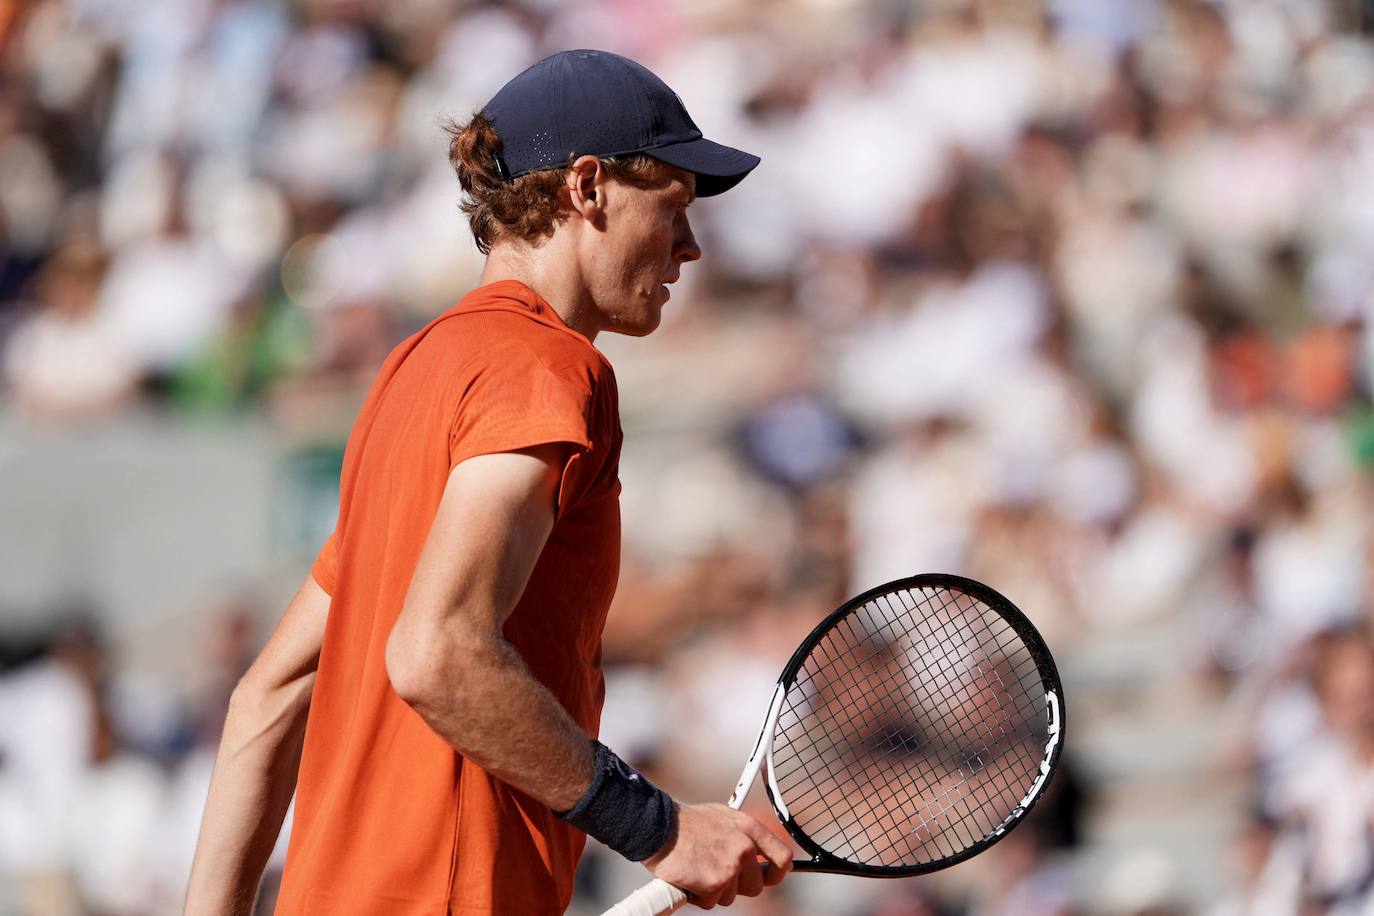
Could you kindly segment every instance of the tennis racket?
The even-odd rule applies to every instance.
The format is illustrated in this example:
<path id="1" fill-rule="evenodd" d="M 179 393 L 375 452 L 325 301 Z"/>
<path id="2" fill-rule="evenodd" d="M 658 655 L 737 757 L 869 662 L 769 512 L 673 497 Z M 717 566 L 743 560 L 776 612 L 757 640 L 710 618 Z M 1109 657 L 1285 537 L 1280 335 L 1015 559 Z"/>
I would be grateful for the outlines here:
<path id="1" fill-rule="evenodd" d="M 728 804 L 738 809 L 765 766 L 765 788 L 781 824 L 810 858 L 794 861 L 793 870 L 877 877 L 915 876 L 954 865 L 988 849 L 1023 819 L 1043 793 L 1060 755 L 1064 730 L 1062 687 L 1052 656 L 1029 620 L 1008 600 L 986 585 L 953 575 L 933 574 L 893 581 L 855 597 L 821 622 L 798 647 L 781 674 L 757 741 Z M 655 879 L 606 912 L 603 916 L 661 916 L 679 909 L 689 899 L 683 890 Z"/>

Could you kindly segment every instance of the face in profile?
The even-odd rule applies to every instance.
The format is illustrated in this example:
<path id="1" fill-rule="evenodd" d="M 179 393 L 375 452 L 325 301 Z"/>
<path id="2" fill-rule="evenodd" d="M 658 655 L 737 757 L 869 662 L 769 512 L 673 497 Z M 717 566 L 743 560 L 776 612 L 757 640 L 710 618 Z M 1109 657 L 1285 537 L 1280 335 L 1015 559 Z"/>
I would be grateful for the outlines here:
<path id="1" fill-rule="evenodd" d="M 669 285 L 679 278 L 682 264 L 701 257 L 686 212 L 695 198 L 695 174 L 660 163 L 661 180 L 650 187 L 638 187 L 612 178 L 604 186 L 603 220 L 588 252 L 590 290 L 601 316 L 603 330 L 634 336 L 646 336 L 659 326 L 664 305 L 670 298 Z"/>

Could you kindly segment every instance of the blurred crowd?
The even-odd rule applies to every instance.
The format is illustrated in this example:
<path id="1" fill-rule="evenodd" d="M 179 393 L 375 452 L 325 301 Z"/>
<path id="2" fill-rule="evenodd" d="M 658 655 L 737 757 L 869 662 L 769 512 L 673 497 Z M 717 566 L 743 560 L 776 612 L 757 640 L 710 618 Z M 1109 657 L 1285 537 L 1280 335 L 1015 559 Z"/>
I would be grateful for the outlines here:
<path id="1" fill-rule="evenodd" d="M 688 267 L 660 331 L 645 340 L 597 339 L 616 367 L 622 395 L 625 557 L 607 637 L 606 741 L 685 799 L 724 798 L 749 747 L 775 677 L 802 634 L 852 593 L 916 571 L 959 572 L 992 584 L 1028 612 L 1062 663 L 1069 709 L 1066 766 L 1037 815 L 984 856 L 933 878 L 887 883 L 804 875 L 739 912 L 812 916 L 1032 916 L 1076 913 L 1349 916 L 1374 913 L 1374 549 L 1369 533 L 1374 442 L 1374 51 L 1362 4 L 1332 0 L 521 0 L 504 4 L 447 0 L 21 0 L 0 5 L 0 401 L 25 429 L 50 429 L 152 409 L 172 422 L 259 413 L 289 440 L 342 442 L 370 377 L 390 347 L 473 287 L 482 264 L 461 215 L 440 123 L 472 113 L 522 67 L 561 47 L 602 47 L 640 59 L 674 86 L 707 134 L 762 155 L 763 165 L 735 190 L 691 209 L 704 260 Z M 12 634 L 0 670 L 0 913 L 129 916 L 177 911 L 227 695 L 279 610 L 236 594 L 211 613 L 175 698 L 140 692 L 101 631 L 99 609 L 76 609 L 30 646 Z M 584 862 L 577 912 L 596 913 L 645 874 L 596 848 Z"/>

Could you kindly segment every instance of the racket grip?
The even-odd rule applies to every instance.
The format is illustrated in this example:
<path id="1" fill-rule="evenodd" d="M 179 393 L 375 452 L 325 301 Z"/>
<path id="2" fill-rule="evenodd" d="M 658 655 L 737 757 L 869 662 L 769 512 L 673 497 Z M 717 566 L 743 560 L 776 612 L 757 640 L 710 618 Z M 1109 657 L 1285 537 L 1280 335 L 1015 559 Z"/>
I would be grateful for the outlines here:
<path id="1" fill-rule="evenodd" d="M 688 896 L 686 892 L 660 879 L 654 879 L 605 912 L 602 916 L 665 916 L 676 911 L 686 903 Z"/>

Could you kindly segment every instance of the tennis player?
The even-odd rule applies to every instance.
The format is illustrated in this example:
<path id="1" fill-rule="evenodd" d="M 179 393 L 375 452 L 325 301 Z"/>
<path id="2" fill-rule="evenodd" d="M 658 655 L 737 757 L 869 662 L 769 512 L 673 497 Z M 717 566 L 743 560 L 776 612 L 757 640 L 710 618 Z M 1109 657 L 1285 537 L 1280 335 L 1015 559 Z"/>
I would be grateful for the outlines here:
<path id="1" fill-rule="evenodd" d="M 295 816 L 276 913 L 282 916 L 421 916 L 562 913 L 572 898 L 574 871 L 588 834 L 712 907 L 777 883 L 790 867 L 791 849 L 756 820 L 718 804 L 680 805 L 596 740 L 604 690 L 599 658 L 603 622 L 616 585 L 620 546 L 618 459 L 621 443 L 615 374 L 593 342 L 602 330 L 639 337 L 653 332 L 683 264 L 701 257 L 686 214 L 694 198 L 726 192 L 759 163 L 757 157 L 704 139 L 674 92 L 643 66 L 614 54 L 580 49 L 551 56 L 513 78 L 468 124 L 453 127 L 450 150 L 477 245 L 488 257 L 479 287 L 393 351 L 378 373 L 347 444 L 337 525 L 263 651 L 234 692 L 216 763 L 188 890 L 187 916 L 249 914 L 294 789 Z"/>

